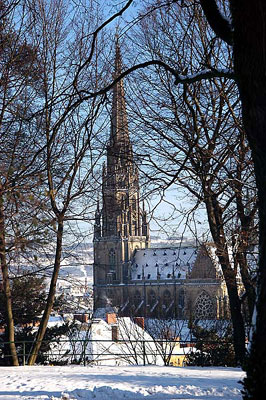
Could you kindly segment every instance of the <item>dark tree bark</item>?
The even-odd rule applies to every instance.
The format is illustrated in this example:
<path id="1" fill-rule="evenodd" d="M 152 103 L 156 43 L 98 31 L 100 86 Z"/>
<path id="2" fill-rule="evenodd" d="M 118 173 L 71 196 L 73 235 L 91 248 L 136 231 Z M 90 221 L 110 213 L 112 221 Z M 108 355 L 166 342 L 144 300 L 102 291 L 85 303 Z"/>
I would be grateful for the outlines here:
<path id="1" fill-rule="evenodd" d="M 245 155 L 247 147 L 245 143 L 245 136 L 243 131 L 240 137 L 240 148 L 236 179 L 234 183 L 235 188 L 237 215 L 240 221 L 239 234 L 241 238 L 240 242 L 238 245 L 239 250 L 235 256 L 235 263 L 240 266 L 240 272 L 243 284 L 245 288 L 245 298 L 247 301 L 247 310 L 248 312 L 247 319 L 249 326 L 251 325 L 252 317 L 254 309 L 256 294 L 252 271 L 250 271 L 248 263 L 247 256 L 250 250 L 250 245 L 253 244 L 255 232 L 257 233 L 257 228 L 254 220 L 257 212 L 257 199 L 248 207 L 244 205 L 242 193 L 243 193 L 243 186 L 241 166 L 245 163 Z M 232 242 L 234 248 L 237 244 L 235 238 L 233 235 Z M 250 168 L 248 164 L 246 168 Z"/>
<path id="2" fill-rule="evenodd" d="M 233 36 L 234 72 L 239 89 L 242 107 L 243 122 L 253 157 L 258 194 L 259 218 L 259 261 L 257 279 L 257 289 L 256 308 L 253 318 L 254 327 L 251 342 L 251 346 L 246 368 L 247 376 L 244 380 L 244 399 L 261 399 L 261 391 L 266 382 L 266 314 L 265 310 L 266 300 L 266 28 L 266 0 L 258 0 L 254 2 L 247 0 L 230 0 L 230 6 L 232 18 Z M 218 35 L 221 28 L 216 26 L 214 19 L 210 17 L 208 3 L 214 3 L 215 0 L 210 1 L 201 1 L 202 6 L 209 23 Z"/>
<path id="3" fill-rule="evenodd" d="M 247 368 L 247 377 L 244 381 L 245 392 L 244 398 L 258 399 L 261 395 L 261 388 L 266 384 L 266 314 L 265 310 L 266 304 L 266 53 L 266 32 L 265 28 L 266 18 L 266 3 L 262 0 L 253 2 L 245 1 L 231 1 L 231 6 L 234 30 L 234 66 L 242 103 L 243 120 L 246 132 L 252 152 L 255 169 L 256 181 L 258 190 L 259 210 L 259 265 L 257 283 L 257 293 L 256 310 L 257 314 L 251 345 Z"/>

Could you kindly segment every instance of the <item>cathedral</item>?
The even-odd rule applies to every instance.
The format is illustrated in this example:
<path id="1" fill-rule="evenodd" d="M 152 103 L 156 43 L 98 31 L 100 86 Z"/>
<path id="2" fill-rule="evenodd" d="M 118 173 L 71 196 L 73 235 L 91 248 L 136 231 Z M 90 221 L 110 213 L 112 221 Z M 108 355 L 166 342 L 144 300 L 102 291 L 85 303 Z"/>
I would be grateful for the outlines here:
<path id="1" fill-rule="evenodd" d="M 106 149 L 107 159 L 102 172 L 102 199 L 98 202 L 95 216 L 94 237 L 94 264 L 93 268 L 94 282 L 94 310 L 100 309 L 114 309 L 122 316 L 136 316 L 160 318 L 178 318 L 221 319 L 229 317 L 228 299 L 226 287 L 215 251 L 214 246 L 210 243 L 206 243 L 197 248 L 192 246 L 182 247 L 156 248 L 150 247 L 150 238 L 147 214 L 140 202 L 140 194 L 138 169 L 133 156 L 133 151 L 129 133 L 123 80 L 120 80 L 113 89 L 110 139 Z M 122 70 L 120 48 L 117 42 L 115 60 L 115 76 L 119 76 Z"/>

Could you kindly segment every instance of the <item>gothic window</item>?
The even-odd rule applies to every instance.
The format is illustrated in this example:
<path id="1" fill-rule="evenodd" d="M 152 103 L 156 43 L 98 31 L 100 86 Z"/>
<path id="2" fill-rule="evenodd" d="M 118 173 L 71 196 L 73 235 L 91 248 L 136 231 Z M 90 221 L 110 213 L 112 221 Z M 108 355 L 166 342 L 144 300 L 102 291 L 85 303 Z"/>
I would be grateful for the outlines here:
<path id="1" fill-rule="evenodd" d="M 110 272 L 115 272 L 116 260 L 116 255 L 114 249 L 111 249 L 109 252 L 109 266 Z"/>
<path id="2" fill-rule="evenodd" d="M 106 274 L 108 275 L 107 276 L 106 279 L 108 284 L 112 284 L 113 280 L 113 274 L 114 273 L 110 272 Z"/>
<path id="3" fill-rule="evenodd" d="M 183 309 L 184 307 L 184 291 L 182 288 L 179 292 L 178 297 L 178 304 L 179 308 Z"/>
<path id="4" fill-rule="evenodd" d="M 135 307 L 138 307 L 141 301 L 141 295 L 139 291 L 137 289 L 134 294 L 133 302 L 134 302 Z"/>
<path id="5" fill-rule="evenodd" d="M 149 304 L 151 307 L 155 304 L 156 300 L 156 295 L 154 291 L 152 289 L 149 293 L 148 298 Z"/>
<path id="6" fill-rule="evenodd" d="M 121 197 L 121 208 L 122 210 L 126 210 L 127 209 L 126 204 L 126 197 L 127 196 L 123 195 Z"/>
<path id="7" fill-rule="evenodd" d="M 195 304 L 195 308 L 194 312 L 195 318 L 200 319 L 210 319 L 214 318 L 214 305 L 212 300 L 210 296 L 206 292 L 202 292 L 198 297 Z"/>
<path id="8" fill-rule="evenodd" d="M 132 206 L 134 213 L 137 209 L 137 201 L 135 197 L 133 199 Z"/>
<path id="9" fill-rule="evenodd" d="M 171 301 L 171 294 L 169 290 L 165 290 L 163 294 L 163 304 L 166 308 L 167 307 L 170 305 Z"/>

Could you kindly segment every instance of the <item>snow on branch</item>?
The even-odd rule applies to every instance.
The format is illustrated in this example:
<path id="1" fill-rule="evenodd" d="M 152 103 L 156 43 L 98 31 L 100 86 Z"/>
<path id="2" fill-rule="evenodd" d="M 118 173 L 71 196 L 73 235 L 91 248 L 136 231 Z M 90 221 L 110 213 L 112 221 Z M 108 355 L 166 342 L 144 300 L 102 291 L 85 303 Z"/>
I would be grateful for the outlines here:
<path id="1" fill-rule="evenodd" d="M 220 70 L 214 69 L 206 69 L 191 75 L 186 76 L 182 76 L 177 74 L 176 77 L 175 84 L 183 83 L 184 84 L 188 84 L 200 81 L 202 80 L 215 78 L 220 77 L 224 77 L 230 79 L 235 79 L 233 71 L 227 69 L 218 69 Z"/>
<path id="2" fill-rule="evenodd" d="M 190 75 L 184 76 L 178 73 L 178 71 L 171 67 L 167 64 L 160 60 L 153 60 L 135 65 L 130 68 L 126 70 L 122 73 L 108 85 L 98 91 L 94 92 L 90 92 L 80 91 L 80 94 L 84 94 L 86 99 L 92 98 L 105 94 L 117 83 L 122 79 L 131 73 L 139 69 L 146 68 L 150 66 L 159 66 L 165 69 L 166 71 L 171 73 L 175 78 L 175 85 L 182 84 L 189 84 L 203 80 L 215 78 L 220 77 L 224 77 L 230 79 L 235 79 L 233 71 L 226 69 L 205 69 L 199 72 Z"/>

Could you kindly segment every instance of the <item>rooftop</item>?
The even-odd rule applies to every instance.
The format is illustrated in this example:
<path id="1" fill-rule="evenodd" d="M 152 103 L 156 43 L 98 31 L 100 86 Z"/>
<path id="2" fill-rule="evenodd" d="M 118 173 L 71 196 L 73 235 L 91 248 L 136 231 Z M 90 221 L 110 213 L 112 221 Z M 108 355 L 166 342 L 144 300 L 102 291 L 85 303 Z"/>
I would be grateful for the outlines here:
<path id="1" fill-rule="evenodd" d="M 131 279 L 136 280 L 143 279 L 148 280 L 167 279 L 171 279 L 175 278 L 180 279 L 186 279 L 188 273 L 193 268 L 197 253 L 197 248 L 193 246 L 194 247 L 182 247 L 158 248 L 140 249 L 135 252 L 132 264 L 131 273 Z"/>

